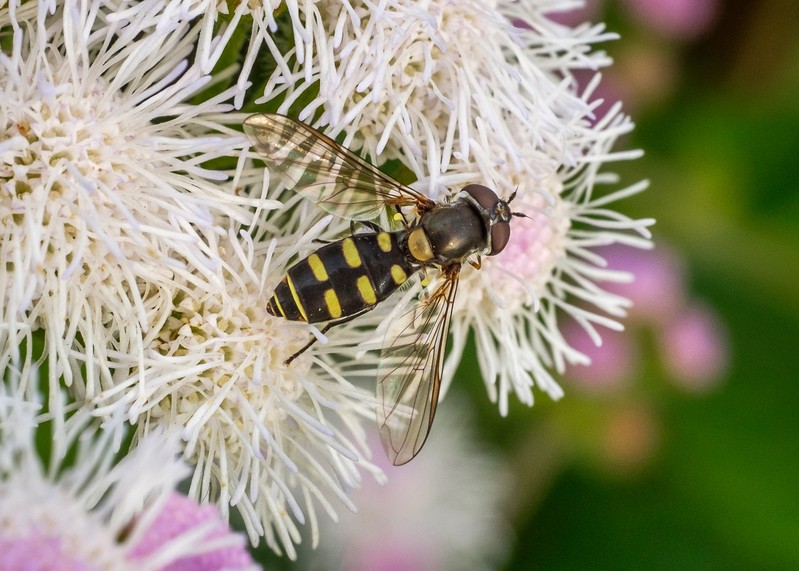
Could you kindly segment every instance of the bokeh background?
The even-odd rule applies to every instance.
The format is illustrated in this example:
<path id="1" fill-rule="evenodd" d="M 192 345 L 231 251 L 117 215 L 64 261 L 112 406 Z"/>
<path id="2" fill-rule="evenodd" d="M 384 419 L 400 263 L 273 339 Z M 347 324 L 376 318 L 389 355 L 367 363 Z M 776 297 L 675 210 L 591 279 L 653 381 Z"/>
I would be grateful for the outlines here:
<path id="1" fill-rule="evenodd" d="M 799 3 L 789 0 L 623 0 L 607 1 L 596 6 L 598 17 L 624 38 L 607 48 L 617 62 L 608 78 L 639 124 L 629 143 L 646 150 L 646 157 L 621 169 L 626 179 L 650 178 L 651 190 L 623 206 L 636 215 L 656 217 L 655 238 L 661 252 L 668 245 L 684 266 L 689 306 L 699 302 L 717 320 L 714 332 L 727 338 L 714 351 L 711 331 L 696 335 L 703 325 L 681 326 L 695 351 L 694 371 L 714 362 L 719 350 L 726 353 L 716 375 L 686 375 L 689 349 L 662 350 L 671 343 L 656 331 L 663 326 L 629 327 L 630 342 L 640 348 L 635 383 L 618 398 L 585 399 L 575 408 L 573 392 L 547 412 L 569 425 L 571 446 L 536 505 L 517 522 L 517 544 L 507 569 L 799 569 L 799 389 L 799 194 Z M 598 430 L 622 442 L 608 448 Z M 662 299 L 671 297 L 669 279 L 663 280 Z"/>
<path id="2" fill-rule="evenodd" d="M 638 302 L 623 334 L 609 334 L 601 350 L 585 345 L 597 364 L 592 370 L 572 371 L 562 380 L 567 395 L 557 404 L 540 395 L 532 410 L 515 402 L 508 418 L 501 418 L 487 398 L 473 356 L 468 356 L 442 408 L 453 418 L 435 429 L 426 453 L 444 460 L 439 448 L 453 453 L 437 469 L 420 468 L 414 477 L 392 475 L 401 482 L 363 496 L 359 525 L 344 517 L 333 542 L 293 564 L 257 550 L 267 568 L 437 569 L 442 567 L 475 568 L 476 561 L 455 561 L 446 538 L 426 529 L 393 550 L 394 529 L 422 525 L 401 510 L 416 501 L 435 514 L 440 527 L 463 525 L 463 504 L 441 498 L 471 474 L 486 484 L 486 497 L 499 490 L 496 510 L 485 506 L 466 516 L 489 541 L 493 569 L 799 569 L 799 181 L 799 4 L 794 0 L 597 0 L 569 21 L 604 21 L 623 38 L 604 47 L 617 62 L 605 75 L 604 97 L 623 100 L 639 127 L 622 145 L 646 150 L 645 158 L 614 167 L 626 184 L 649 178 L 651 190 L 620 205 L 632 216 L 657 218 L 655 252 L 642 255 L 621 250 L 606 252 L 612 263 L 637 271 L 640 279 L 624 291 Z M 361 556 L 341 564 L 330 554 L 360 549 Z M 469 472 L 477 458 L 488 470 Z M 471 498 L 483 493 L 463 489 Z"/>

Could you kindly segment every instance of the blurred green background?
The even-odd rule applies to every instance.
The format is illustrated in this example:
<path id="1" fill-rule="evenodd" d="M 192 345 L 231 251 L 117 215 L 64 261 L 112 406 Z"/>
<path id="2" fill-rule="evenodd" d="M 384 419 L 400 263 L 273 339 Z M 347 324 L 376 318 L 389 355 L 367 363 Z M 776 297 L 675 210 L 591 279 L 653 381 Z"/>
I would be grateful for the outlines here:
<path id="1" fill-rule="evenodd" d="M 585 451 L 568 454 L 535 507 L 517 521 L 518 542 L 508 569 L 799 569 L 799 366 L 799 184 L 796 173 L 799 162 L 799 3 L 792 0 L 718 2 L 706 26 L 681 38 L 635 16 L 626 2 L 616 1 L 601 5 L 599 17 L 623 38 L 606 48 L 616 61 L 611 78 L 630 88 L 629 108 L 638 126 L 628 145 L 645 149 L 646 157 L 621 167 L 624 180 L 651 179 L 651 190 L 621 206 L 632 215 L 656 217 L 655 241 L 669 243 L 687 262 L 690 292 L 714 308 L 728 329 L 729 366 L 718 387 L 696 396 L 670 388 L 658 367 L 646 367 L 635 394 L 657 415 L 658 441 L 645 465 L 626 471 L 602 468 Z M 569 393 L 554 409 L 573 408 Z"/>

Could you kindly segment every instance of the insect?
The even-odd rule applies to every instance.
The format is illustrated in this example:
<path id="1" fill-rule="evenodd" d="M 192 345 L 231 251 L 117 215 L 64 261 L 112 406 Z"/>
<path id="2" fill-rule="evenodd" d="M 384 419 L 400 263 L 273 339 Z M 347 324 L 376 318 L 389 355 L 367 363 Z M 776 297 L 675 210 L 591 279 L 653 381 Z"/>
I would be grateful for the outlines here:
<path id="1" fill-rule="evenodd" d="M 267 304 L 267 311 L 274 316 L 311 323 L 326 323 L 321 333 L 370 311 L 418 273 L 433 274 L 436 280 L 398 312 L 382 347 L 377 383 L 378 423 L 384 449 L 395 466 L 408 462 L 420 451 L 429 433 L 438 403 L 448 331 L 462 265 L 467 262 L 479 269 L 481 255 L 495 255 L 502 251 L 509 239 L 511 217 L 526 215 L 512 212 L 509 205 L 516 193 L 504 201 L 487 187 L 474 184 L 466 186 L 449 203 L 441 204 L 398 182 L 312 127 L 279 114 L 258 114 L 245 119 L 244 130 L 271 172 L 282 176 L 285 184 L 329 213 L 365 225 L 366 232 L 355 233 L 325 245 L 290 267 Z M 384 212 L 399 222 L 397 230 L 385 230 L 372 222 Z M 315 342 L 315 337 L 285 362 L 289 363 Z"/>

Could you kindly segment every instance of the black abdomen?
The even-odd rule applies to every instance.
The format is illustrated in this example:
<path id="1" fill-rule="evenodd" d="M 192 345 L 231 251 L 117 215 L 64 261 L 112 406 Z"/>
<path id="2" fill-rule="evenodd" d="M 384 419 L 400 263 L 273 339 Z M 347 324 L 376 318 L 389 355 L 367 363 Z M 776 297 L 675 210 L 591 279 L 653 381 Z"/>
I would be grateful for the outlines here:
<path id="1" fill-rule="evenodd" d="M 278 285 L 266 308 L 270 314 L 284 317 L 291 320 L 315 323 L 345 318 L 370 309 L 388 297 L 409 278 L 415 269 L 411 267 L 399 247 L 399 241 L 405 234 L 405 230 L 392 233 L 358 234 L 324 246 L 290 268 L 286 276 Z"/>

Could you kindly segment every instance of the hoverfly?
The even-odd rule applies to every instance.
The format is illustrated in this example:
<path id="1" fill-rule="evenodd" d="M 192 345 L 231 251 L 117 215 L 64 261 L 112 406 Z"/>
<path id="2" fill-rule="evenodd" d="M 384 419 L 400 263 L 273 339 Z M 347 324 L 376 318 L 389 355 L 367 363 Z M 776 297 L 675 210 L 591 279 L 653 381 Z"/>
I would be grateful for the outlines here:
<path id="1" fill-rule="evenodd" d="M 286 184 L 330 214 L 355 222 L 360 222 L 369 230 L 326 244 L 292 266 L 276 288 L 266 307 L 270 314 L 291 320 L 325 324 L 322 333 L 373 309 L 417 273 L 435 272 L 439 279 L 399 313 L 383 344 L 377 380 L 378 424 L 384 449 L 395 466 L 408 462 L 420 451 L 430 430 L 438 402 L 448 331 L 462 265 L 467 262 L 479 269 L 481 254 L 494 255 L 503 250 L 510 237 L 510 218 L 525 214 L 512 212 L 509 205 L 516 192 L 505 202 L 487 187 L 474 184 L 464 187 L 450 203 L 440 204 L 402 184 L 308 125 L 278 114 L 258 114 L 245 119 L 244 130 L 271 172 L 281 174 Z M 385 211 L 401 222 L 401 228 L 388 232 L 370 221 Z M 314 342 L 315 337 L 285 362 L 289 363 Z"/>

